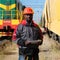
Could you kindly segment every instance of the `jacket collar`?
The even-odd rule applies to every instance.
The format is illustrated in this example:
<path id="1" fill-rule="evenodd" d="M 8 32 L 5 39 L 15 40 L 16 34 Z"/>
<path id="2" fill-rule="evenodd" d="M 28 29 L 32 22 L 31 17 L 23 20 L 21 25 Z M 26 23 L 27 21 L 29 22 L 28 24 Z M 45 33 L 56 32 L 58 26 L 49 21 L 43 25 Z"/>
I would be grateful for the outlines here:
<path id="1" fill-rule="evenodd" d="M 26 20 L 22 20 L 22 23 L 21 24 L 29 26 L 37 26 L 36 22 L 35 24 L 33 20 L 32 21 L 29 25 L 28 22 Z"/>

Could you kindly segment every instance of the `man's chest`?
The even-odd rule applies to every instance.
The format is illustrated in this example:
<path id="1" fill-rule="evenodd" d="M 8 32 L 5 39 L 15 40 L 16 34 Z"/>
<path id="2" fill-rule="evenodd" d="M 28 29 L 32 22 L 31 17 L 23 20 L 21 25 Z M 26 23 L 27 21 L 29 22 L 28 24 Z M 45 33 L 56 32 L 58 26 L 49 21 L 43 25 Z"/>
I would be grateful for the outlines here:
<path id="1" fill-rule="evenodd" d="M 37 27 L 25 26 L 24 25 L 22 32 L 22 34 L 26 36 L 28 38 L 33 39 L 37 39 L 39 34 L 39 29 Z"/>

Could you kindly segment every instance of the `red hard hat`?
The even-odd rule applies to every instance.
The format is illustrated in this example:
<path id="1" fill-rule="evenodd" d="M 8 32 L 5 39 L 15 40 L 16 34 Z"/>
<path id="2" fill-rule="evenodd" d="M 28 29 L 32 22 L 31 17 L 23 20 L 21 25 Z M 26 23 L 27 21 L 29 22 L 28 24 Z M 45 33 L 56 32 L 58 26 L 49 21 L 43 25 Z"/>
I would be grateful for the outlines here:
<path id="1" fill-rule="evenodd" d="M 23 12 L 23 14 L 34 14 L 33 9 L 29 7 L 26 7 Z"/>

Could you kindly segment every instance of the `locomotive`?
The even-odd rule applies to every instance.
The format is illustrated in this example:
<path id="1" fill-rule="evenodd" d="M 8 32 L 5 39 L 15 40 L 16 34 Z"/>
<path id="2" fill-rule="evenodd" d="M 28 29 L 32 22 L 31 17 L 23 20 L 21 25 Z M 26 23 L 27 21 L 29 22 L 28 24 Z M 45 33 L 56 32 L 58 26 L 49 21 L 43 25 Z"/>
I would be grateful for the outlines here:
<path id="1" fill-rule="evenodd" d="M 0 0 L 0 40 L 9 39 L 11 39 L 13 32 L 17 25 L 21 22 L 22 18 L 22 5 L 20 1 L 21 0 L 2 0 L 4 1 Z"/>

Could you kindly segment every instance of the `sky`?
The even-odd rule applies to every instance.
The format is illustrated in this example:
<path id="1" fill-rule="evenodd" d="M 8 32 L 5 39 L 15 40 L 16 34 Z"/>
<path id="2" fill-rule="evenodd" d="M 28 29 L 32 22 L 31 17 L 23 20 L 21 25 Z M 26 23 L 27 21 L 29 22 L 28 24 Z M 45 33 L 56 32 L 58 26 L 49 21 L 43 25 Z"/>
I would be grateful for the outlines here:
<path id="1" fill-rule="evenodd" d="M 31 7 L 34 11 L 33 20 L 37 23 L 39 23 L 41 18 L 42 13 L 44 8 L 45 0 L 20 0 L 21 3 L 27 7 Z"/>

